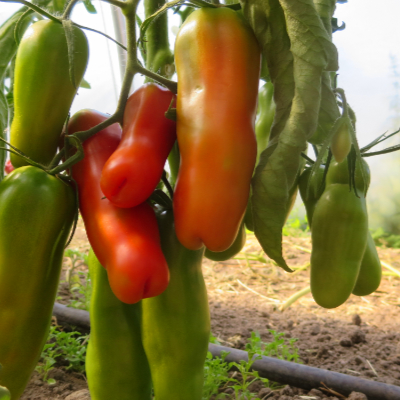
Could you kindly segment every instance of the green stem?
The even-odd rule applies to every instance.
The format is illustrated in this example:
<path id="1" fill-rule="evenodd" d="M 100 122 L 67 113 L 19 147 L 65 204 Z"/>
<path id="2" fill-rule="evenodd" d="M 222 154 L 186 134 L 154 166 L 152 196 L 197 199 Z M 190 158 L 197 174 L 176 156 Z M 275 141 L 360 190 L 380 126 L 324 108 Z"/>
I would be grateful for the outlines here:
<path id="1" fill-rule="evenodd" d="M 70 15 L 74 7 L 77 3 L 80 0 L 70 0 L 67 6 L 64 11 L 63 16 L 62 14 L 62 19 L 70 19 Z"/>
<path id="2" fill-rule="evenodd" d="M 145 47 L 146 51 L 146 68 L 153 72 L 157 72 L 162 76 L 167 77 L 171 77 L 174 71 L 173 64 L 173 55 L 169 47 L 168 32 L 168 24 L 167 13 L 163 13 L 149 26 L 146 32 L 146 43 Z M 158 10 L 163 4 L 163 0 L 144 0 L 145 18 L 148 18 L 158 11 Z M 152 78 L 147 77 L 146 82 Z"/>
<path id="3" fill-rule="evenodd" d="M 113 38 L 106 34 L 102 32 L 95 29 L 90 28 L 85 26 L 80 25 L 76 23 L 73 23 L 73 25 L 81 29 L 82 29 L 97 33 L 103 36 L 112 41 L 125 50 L 127 50 L 127 48 L 122 44 Z"/>
<path id="4" fill-rule="evenodd" d="M 170 180 L 172 187 L 174 187 L 177 179 L 180 163 L 180 154 L 178 144 L 176 141 L 168 157 L 168 162 L 170 169 Z"/>
<path id="5" fill-rule="evenodd" d="M 147 69 L 138 64 L 136 68 L 137 72 L 142 74 L 158 82 L 166 87 L 172 92 L 175 94 L 177 93 L 177 82 L 175 82 L 163 77 L 162 76 Z"/>
<path id="6" fill-rule="evenodd" d="M 70 15 L 74 7 L 80 0 L 71 0 L 68 4 L 63 14 L 62 19 L 69 19 L 70 17 Z M 123 9 L 126 7 L 127 7 L 126 2 L 117 0 L 101 0 Z"/>
<path id="7" fill-rule="evenodd" d="M 344 90 L 340 88 L 335 89 L 335 92 L 338 93 L 341 98 L 342 104 L 342 110 L 343 108 L 342 116 L 348 116 L 349 113 L 348 106 Z"/>
<path id="8" fill-rule="evenodd" d="M 288 308 L 295 302 L 300 298 L 311 292 L 311 290 L 309 286 L 297 292 L 287 299 L 287 301 L 280 307 L 280 311 L 284 311 Z"/>
<path id="9" fill-rule="evenodd" d="M 38 13 L 58 23 L 62 23 L 61 22 L 60 20 L 44 10 L 38 6 L 25 0 L 0 0 L 0 2 L 15 3 L 19 3 L 24 5 L 28 7 Z"/>
<path id="10" fill-rule="evenodd" d="M 172 200 L 174 192 L 170 183 L 167 178 L 165 170 L 164 171 L 162 176 L 162 180 L 167 189 L 169 194 Z"/>
<path id="11" fill-rule="evenodd" d="M 125 1 L 113 0 L 100 0 L 106 2 L 110 4 L 120 8 L 123 9 L 124 9 L 126 6 L 127 8 L 126 3 Z"/>

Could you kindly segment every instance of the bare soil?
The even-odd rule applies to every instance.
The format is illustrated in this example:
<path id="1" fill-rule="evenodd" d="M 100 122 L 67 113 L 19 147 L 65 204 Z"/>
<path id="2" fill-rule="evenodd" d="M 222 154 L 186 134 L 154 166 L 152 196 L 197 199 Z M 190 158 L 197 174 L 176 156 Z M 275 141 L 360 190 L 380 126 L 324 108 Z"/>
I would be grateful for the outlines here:
<path id="1" fill-rule="evenodd" d="M 213 335 L 224 345 L 243 349 L 252 331 L 258 331 L 264 343 L 272 340 L 271 330 L 285 333 L 285 338 L 297 338 L 296 346 L 302 363 L 363 378 L 400 386 L 400 275 L 396 276 L 388 267 L 400 271 L 400 249 L 378 249 L 383 265 L 383 271 L 392 275 L 385 275 L 378 290 L 370 296 L 364 297 L 353 296 L 343 305 L 330 311 L 317 306 L 309 293 L 302 297 L 285 310 L 281 311 L 289 297 L 309 285 L 310 237 L 284 237 L 284 252 L 290 266 L 296 270 L 291 275 L 280 269 L 263 254 L 254 236 L 248 235 L 246 246 L 236 259 L 220 263 L 204 260 L 203 268 L 209 296 Z M 54 385 L 45 384 L 35 372 L 21 400 L 36 400 L 53 399 L 82 400 L 89 399 L 85 375 L 67 371 L 60 366 L 49 373 L 58 382 Z M 331 399 L 366 400 L 366 396 L 357 392 L 347 397 L 316 388 L 309 392 L 288 386 L 272 392 L 258 383 L 252 389 L 262 399 L 288 400 L 303 399 L 317 400 L 327 398 Z M 81 222 L 70 248 L 88 251 L 89 245 Z M 66 283 L 60 283 L 59 301 L 67 305 L 72 297 Z M 64 273 L 71 265 L 71 260 L 66 258 L 63 269 Z M 86 266 L 81 264 L 80 269 L 84 270 Z"/>

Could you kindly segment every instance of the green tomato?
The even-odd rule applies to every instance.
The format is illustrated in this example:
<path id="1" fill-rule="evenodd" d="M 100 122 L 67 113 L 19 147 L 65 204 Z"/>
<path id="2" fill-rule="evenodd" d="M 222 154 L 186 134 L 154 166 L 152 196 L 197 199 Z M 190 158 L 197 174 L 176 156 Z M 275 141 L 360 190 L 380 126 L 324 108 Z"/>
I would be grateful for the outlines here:
<path id="1" fill-rule="evenodd" d="M 89 255 L 88 263 L 92 285 L 92 292 L 90 306 L 90 316 L 91 330 L 86 359 L 86 374 L 92 400 L 118 399 L 123 400 L 151 400 L 151 379 L 149 367 L 142 343 L 141 330 L 141 302 L 130 304 L 123 303 L 115 296 L 110 287 L 106 269 L 100 264 L 91 248 Z"/>
<path id="2" fill-rule="evenodd" d="M 57 177 L 48 174 L 40 168 L 29 166 L 16 169 L 3 180 L 0 185 L 0 282 L 0 362 L 3 368 L 0 374 L 0 383 L 9 389 L 14 399 L 19 399 L 38 361 L 47 338 L 52 315 L 52 311 L 57 291 L 64 250 L 77 209 L 75 194 L 73 187 Z"/>
<path id="3" fill-rule="evenodd" d="M 202 258 L 204 249 L 193 251 L 187 249 L 181 245 L 177 238 L 174 227 L 174 217 L 172 211 L 159 213 L 158 218 L 162 249 L 167 261 L 170 272 L 170 281 L 168 287 L 161 295 L 142 300 L 142 322 L 143 344 L 150 366 L 156 400 L 202 400 L 204 377 L 204 365 L 208 349 L 208 344 L 210 332 L 210 319 L 206 287 L 202 273 Z"/>
<path id="4" fill-rule="evenodd" d="M 306 209 L 307 219 L 309 226 L 311 229 L 312 220 L 315 207 L 318 201 L 321 196 L 323 189 L 321 186 L 325 169 L 321 166 L 316 172 L 313 176 L 310 182 L 309 182 L 311 174 L 312 166 L 305 168 L 299 179 L 299 189 L 300 195 L 302 199 Z"/>
<path id="5" fill-rule="evenodd" d="M 341 162 L 333 161 L 330 163 L 326 179 L 326 186 L 333 184 L 345 184 L 349 185 L 349 178 L 348 163 L 347 158 Z M 357 190 L 364 194 L 365 191 L 365 186 L 362 172 L 359 166 L 359 162 L 356 162 L 355 177 L 355 182 Z M 366 185 L 367 190 L 368 190 L 370 183 L 371 176 L 369 167 L 366 161 L 362 157 L 362 166 L 364 174 L 365 179 L 367 180 Z"/>
<path id="6" fill-rule="evenodd" d="M 375 243 L 370 233 L 368 233 L 367 241 L 367 245 L 361 265 L 359 274 L 357 280 L 356 284 L 352 292 L 355 295 L 360 296 L 364 296 L 368 295 L 377 290 L 379 286 L 381 281 L 382 271 L 380 260 L 376 248 Z"/>
<path id="7" fill-rule="evenodd" d="M 311 291 L 316 303 L 325 308 L 335 308 L 344 303 L 351 294 L 358 277 L 367 242 L 368 226 L 368 218 L 364 196 L 356 197 L 354 193 L 349 191 L 348 185 L 340 184 L 332 184 L 326 188 L 315 208 L 313 217 L 312 228 L 311 281 Z"/>
<path id="8" fill-rule="evenodd" d="M 47 166 L 54 156 L 61 136 L 63 125 L 67 117 L 71 105 L 85 71 L 88 59 L 88 44 L 85 34 L 78 27 L 73 27 L 74 48 L 73 59 L 73 68 L 75 80 L 75 86 L 71 80 L 70 74 L 68 50 L 65 32 L 62 24 L 49 20 L 41 20 L 31 25 L 25 33 L 17 50 L 14 82 L 14 119 L 11 126 L 10 137 L 11 144 L 35 161 Z M 11 161 L 15 168 L 28 164 L 20 157 L 11 153 Z"/>

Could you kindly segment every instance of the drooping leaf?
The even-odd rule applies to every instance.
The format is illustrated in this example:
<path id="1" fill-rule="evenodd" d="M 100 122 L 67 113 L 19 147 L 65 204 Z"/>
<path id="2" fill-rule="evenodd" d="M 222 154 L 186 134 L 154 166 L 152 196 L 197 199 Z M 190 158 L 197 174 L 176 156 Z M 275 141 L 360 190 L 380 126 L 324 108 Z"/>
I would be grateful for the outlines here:
<path id="1" fill-rule="evenodd" d="M 319 113 L 317 131 L 311 139 L 310 142 L 316 144 L 321 144 L 325 139 L 329 133 L 336 119 L 340 117 L 340 111 L 337 104 L 336 97 L 332 90 L 331 74 L 327 71 L 322 73 L 321 103 Z M 322 21 L 326 31 L 330 38 L 332 38 L 332 17 L 335 10 L 336 0 L 314 0 L 316 10 Z"/>
<path id="2" fill-rule="evenodd" d="M 291 102 L 290 113 L 284 124 L 283 129 L 278 129 L 275 124 L 276 133 L 267 149 L 263 152 L 252 183 L 253 193 L 252 199 L 255 233 L 265 252 L 285 270 L 290 271 L 282 254 L 282 230 L 285 220 L 290 190 L 293 186 L 300 167 L 301 153 L 306 150 L 307 140 L 315 131 L 317 125 L 321 91 L 321 77 L 323 71 L 337 68 L 337 52 L 316 10 L 312 0 L 259 0 L 259 7 L 252 10 L 259 13 L 265 9 L 267 25 L 263 41 L 256 33 L 264 52 L 273 43 L 280 43 L 281 47 L 275 47 L 275 52 L 281 55 L 280 59 L 275 58 L 268 64 L 273 84 L 284 76 L 287 78 L 281 83 L 286 90 L 284 100 L 288 101 L 288 88 L 283 83 L 287 82 L 292 89 L 294 81 L 294 95 Z M 287 47 L 281 46 L 286 36 L 290 39 L 290 52 L 294 60 L 288 64 Z M 274 31 L 272 27 L 282 13 L 282 9 L 286 23 L 282 24 Z M 284 91 L 275 86 L 277 112 L 281 111 L 278 99 Z M 288 72 L 288 68 L 292 70 L 292 77 Z M 281 32 L 286 28 L 286 32 Z"/>
<path id="3" fill-rule="evenodd" d="M 286 23 L 284 14 L 278 0 L 250 0 L 242 3 L 243 12 L 253 29 L 262 49 L 263 57 L 267 62 L 270 78 L 274 86 L 274 101 L 276 105 L 276 111 L 273 125 L 271 129 L 270 140 L 279 135 L 283 128 L 289 115 L 294 94 L 293 60 L 293 56 L 290 50 L 290 41 L 286 31 Z"/>
<path id="4" fill-rule="evenodd" d="M 321 19 L 328 34 L 331 38 L 332 32 L 332 17 L 334 13 L 336 5 L 336 0 L 314 0 L 314 2 L 315 8 L 318 14 Z"/>
<path id="5" fill-rule="evenodd" d="M 274 86 L 274 100 L 276 107 L 274 122 L 271 129 L 270 141 L 267 148 L 261 153 L 260 160 L 255 173 L 252 184 L 252 190 L 251 205 L 254 222 L 254 228 L 257 238 L 266 254 L 287 271 L 291 271 L 282 257 L 281 233 L 283 224 L 274 222 L 270 215 L 278 212 L 284 221 L 286 214 L 286 207 L 289 197 L 290 187 L 285 186 L 285 182 L 275 181 L 268 189 L 265 185 L 271 185 L 270 179 L 266 178 L 263 171 L 272 155 L 277 148 L 279 137 L 288 119 L 290 112 L 294 95 L 293 55 L 290 50 L 291 43 L 286 30 L 285 16 L 278 0 L 253 0 L 242 3 L 243 12 L 250 23 L 262 48 L 263 55 L 267 62 L 271 80 Z M 287 158 L 291 158 L 290 152 Z"/>
<path id="6" fill-rule="evenodd" d="M 280 0 L 283 9 L 286 17 L 288 33 L 291 40 L 291 50 L 294 56 L 303 60 L 310 65 L 323 68 L 323 70 L 334 71 L 338 70 L 338 56 L 337 51 L 317 12 L 312 0 Z"/>

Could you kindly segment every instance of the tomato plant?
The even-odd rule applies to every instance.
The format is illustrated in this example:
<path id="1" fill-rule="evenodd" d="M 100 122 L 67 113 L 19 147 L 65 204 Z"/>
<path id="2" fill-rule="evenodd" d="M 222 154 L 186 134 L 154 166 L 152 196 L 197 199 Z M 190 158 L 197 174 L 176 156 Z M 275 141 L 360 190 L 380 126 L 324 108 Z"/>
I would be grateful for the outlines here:
<path id="1" fill-rule="evenodd" d="M 0 181 L 4 170 L 9 174 L 0 184 L 0 226 L 5 238 L 0 246 L 0 361 L 5 370 L 0 373 L 0 384 L 9 387 L 13 400 L 18 400 L 44 344 L 59 275 L 62 253 L 79 207 L 91 247 L 90 262 L 94 285 L 91 307 L 92 332 L 88 350 L 87 377 L 92 397 L 101 400 L 109 397 L 151 399 L 151 381 L 157 400 L 201 400 L 204 368 L 210 329 L 210 318 L 202 269 L 203 255 L 214 261 L 228 260 L 242 250 L 246 240 L 246 226 L 253 231 L 263 250 L 280 268 L 292 273 L 282 250 L 282 230 L 299 191 L 306 207 L 312 237 L 311 290 L 317 304 L 329 309 L 340 306 L 352 294 L 365 296 L 378 288 L 381 276 L 380 262 L 368 226 L 366 199 L 371 174 L 363 157 L 399 150 L 399 145 L 377 152 L 369 151 L 391 135 L 383 135 L 361 149 L 356 134 L 356 115 L 347 100 L 345 89 L 337 87 L 338 53 L 331 36 L 338 27 L 333 16 L 337 1 L 257 0 L 222 4 L 200 0 L 162 3 L 157 0 L 144 0 L 145 20 L 138 18 L 139 0 L 105 0 L 122 11 L 126 24 L 124 40 L 126 53 L 125 71 L 117 106 L 111 115 L 86 108 L 69 117 L 70 107 L 85 73 L 89 51 L 84 28 L 70 18 L 78 0 L 41 0 L 25 5 L 0 27 L 0 139 L 4 144 L 0 150 Z M 168 12 L 170 8 L 182 18 L 173 51 L 169 44 Z M 142 74 L 147 81 L 130 95 L 134 78 Z M 90 0 L 83 2 L 90 13 L 96 11 Z M 249 378 L 250 361 L 240 371 Z M 307 154 L 308 147 L 315 149 L 315 159 Z M 26 332 L 29 322 L 34 329 L 27 339 Z M 235 386 L 236 396 L 248 386 L 243 382 L 242 390 Z M 9 151 L 12 163 L 6 162 L 5 151 Z"/>

